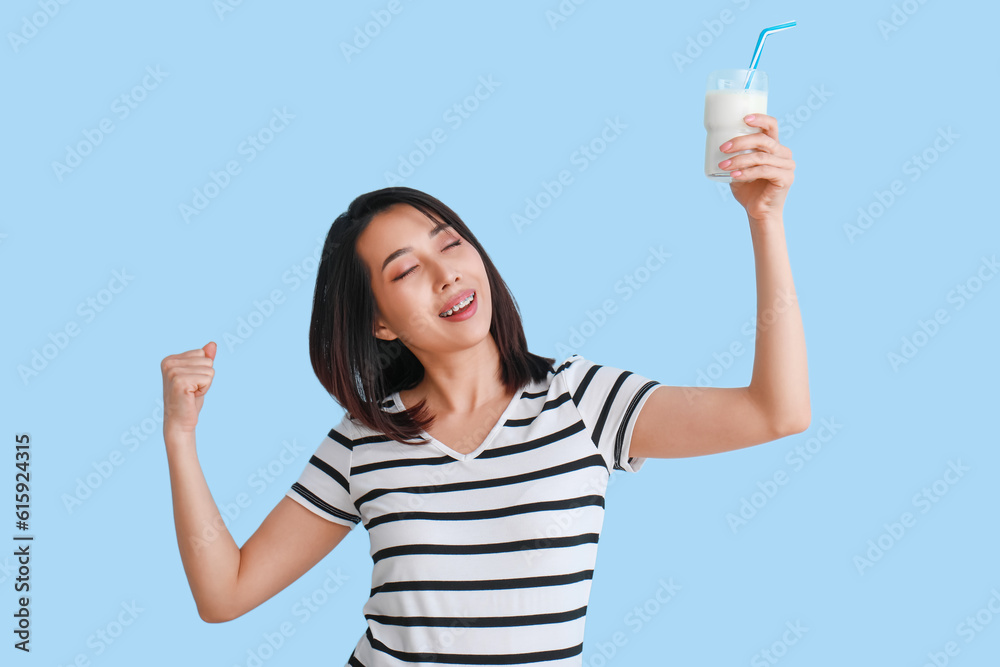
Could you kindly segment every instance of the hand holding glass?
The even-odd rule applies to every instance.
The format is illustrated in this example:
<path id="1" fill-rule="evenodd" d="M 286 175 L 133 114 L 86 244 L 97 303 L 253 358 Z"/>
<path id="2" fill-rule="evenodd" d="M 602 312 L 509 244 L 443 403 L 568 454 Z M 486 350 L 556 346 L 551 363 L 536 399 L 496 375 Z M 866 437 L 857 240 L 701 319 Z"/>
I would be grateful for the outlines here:
<path id="1" fill-rule="evenodd" d="M 760 69 L 724 69 L 714 71 L 709 75 L 706 90 L 704 113 L 704 123 L 707 133 L 705 160 L 705 173 L 708 178 L 722 182 L 732 182 L 730 171 L 719 168 L 719 163 L 740 154 L 755 152 L 751 149 L 732 153 L 724 153 L 718 147 L 738 136 L 761 132 L 761 128 L 748 126 L 742 119 L 749 114 L 767 114 L 767 74 Z M 750 85 L 746 86 L 749 77 Z"/>

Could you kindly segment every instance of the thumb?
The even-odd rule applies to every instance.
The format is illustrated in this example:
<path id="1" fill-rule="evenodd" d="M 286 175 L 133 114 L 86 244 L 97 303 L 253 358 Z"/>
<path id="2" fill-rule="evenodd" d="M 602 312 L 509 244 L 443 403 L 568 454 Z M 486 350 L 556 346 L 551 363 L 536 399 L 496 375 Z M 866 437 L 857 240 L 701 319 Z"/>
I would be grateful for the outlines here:
<path id="1" fill-rule="evenodd" d="M 210 342 L 202 348 L 205 352 L 208 357 L 214 361 L 217 351 L 217 344 L 214 342 Z"/>

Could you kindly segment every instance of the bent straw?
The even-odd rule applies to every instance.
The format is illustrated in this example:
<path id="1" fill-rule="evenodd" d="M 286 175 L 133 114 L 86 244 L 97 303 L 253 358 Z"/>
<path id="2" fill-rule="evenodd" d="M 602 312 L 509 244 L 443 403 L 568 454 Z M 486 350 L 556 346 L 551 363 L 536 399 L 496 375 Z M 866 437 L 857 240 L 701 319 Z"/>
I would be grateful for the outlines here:
<path id="1" fill-rule="evenodd" d="M 758 64 L 764 43 L 767 36 L 773 33 L 788 29 L 797 25 L 796 20 L 786 23 L 766 28 L 760 33 L 751 62 L 748 68 L 749 71 L 745 85 L 745 90 L 749 88 L 754 72 Z"/>

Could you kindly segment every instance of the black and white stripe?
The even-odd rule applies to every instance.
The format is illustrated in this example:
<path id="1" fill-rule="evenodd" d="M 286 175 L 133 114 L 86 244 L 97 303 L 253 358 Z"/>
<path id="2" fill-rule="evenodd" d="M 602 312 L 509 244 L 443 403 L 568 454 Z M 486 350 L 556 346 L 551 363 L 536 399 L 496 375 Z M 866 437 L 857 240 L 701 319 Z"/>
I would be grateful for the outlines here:
<path id="1" fill-rule="evenodd" d="M 524 385 L 475 453 L 462 455 L 436 440 L 420 446 L 396 442 L 370 430 L 347 415 L 327 434 L 287 495 L 324 519 L 352 526 L 362 522 L 369 534 L 373 562 L 372 587 L 363 611 L 369 628 L 357 643 L 348 665 L 413 666 L 429 664 L 478 665 L 519 665 L 545 662 L 547 666 L 580 665 L 586 612 L 605 508 L 604 495 L 612 470 L 638 471 L 645 459 L 627 457 L 630 434 L 643 403 L 658 383 L 625 370 L 598 365 L 574 354 L 543 380 Z M 381 405 L 389 412 L 402 408 L 391 396 Z"/>

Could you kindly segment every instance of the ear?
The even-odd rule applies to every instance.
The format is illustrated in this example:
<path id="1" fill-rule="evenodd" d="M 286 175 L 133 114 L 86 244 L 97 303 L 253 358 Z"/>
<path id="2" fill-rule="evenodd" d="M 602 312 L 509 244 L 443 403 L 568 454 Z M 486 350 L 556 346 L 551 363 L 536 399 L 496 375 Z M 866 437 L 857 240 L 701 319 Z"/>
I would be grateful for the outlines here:
<path id="1" fill-rule="evenodd" d="M 383 340 L 390 341 L 399 337 L 387 326 L 383 322 L 381 318 L 376 318 L 376 322 L 374 323 L 372 332 L 374 336 Z"/>

